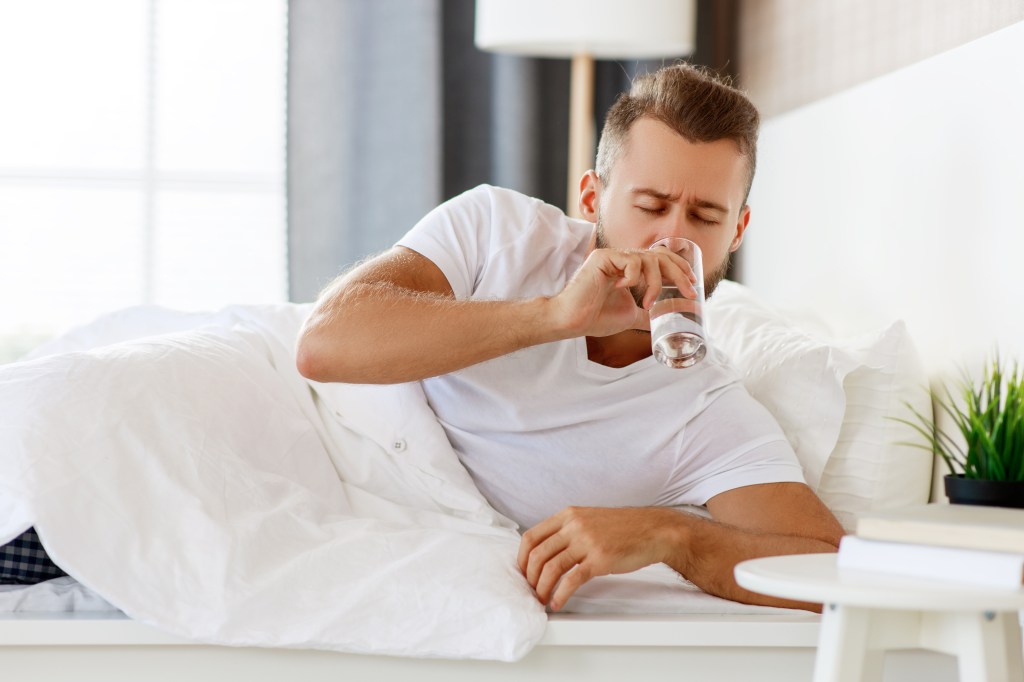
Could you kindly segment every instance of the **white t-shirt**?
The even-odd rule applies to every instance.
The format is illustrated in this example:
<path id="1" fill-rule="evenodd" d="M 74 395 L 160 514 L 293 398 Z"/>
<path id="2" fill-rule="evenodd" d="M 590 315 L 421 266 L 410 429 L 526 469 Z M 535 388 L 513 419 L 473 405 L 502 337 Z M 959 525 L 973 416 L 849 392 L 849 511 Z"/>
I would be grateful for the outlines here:
<path id="1" fill-rule="evenodd" d="M 612 368 L 589 361 L 584 337 L 531 347 L 423 382 L 424 390 L 453 446 L 483 494 L 495 508 L 526 529 L 569 505 L 604 506 L 701 505 L 718 493 L 750 484 L 805 480 L 793 451 L 772 416 L 745 391 L 737 375 L 714 348 L 695 368 L 669 369 L 650 356 L 624 368 Z M 512 191 L 484 185 L 468 191 L 433 210 L 397 243 L 430 259 L 444 272 L 458 300 L 513 299 L 558 294 L 584 261 L 593 231 L 591 223 L 567 218 L 559 209 Z"/>

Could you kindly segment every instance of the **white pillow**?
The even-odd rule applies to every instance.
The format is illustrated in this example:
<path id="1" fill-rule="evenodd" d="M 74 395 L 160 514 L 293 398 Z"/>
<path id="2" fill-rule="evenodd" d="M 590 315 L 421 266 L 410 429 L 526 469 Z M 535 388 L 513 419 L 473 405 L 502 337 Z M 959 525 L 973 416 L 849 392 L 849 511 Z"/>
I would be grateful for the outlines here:
<path id="1" fill-rule="evenodd" d="M 796 451 L 808 483 L 849 531 L 859 513 L 929 501 L 933 457 L 928 451 L 902 444 L 922 440 L 912 428 L 892 418 L 914 419 L 906 403 L 928 416 L 932 410 L 927 390 L 927 380 L 915 348 L 902 321 L 897 321 L 882 331 L 846 339 L 831 339 L 822 325 L 806 315 L 791 316 L 757 298 L 746 286 L 723 280 L 707 305 L 711 344 L 727 354 L 741 374 L 748 391 L 774 415 Z"/>

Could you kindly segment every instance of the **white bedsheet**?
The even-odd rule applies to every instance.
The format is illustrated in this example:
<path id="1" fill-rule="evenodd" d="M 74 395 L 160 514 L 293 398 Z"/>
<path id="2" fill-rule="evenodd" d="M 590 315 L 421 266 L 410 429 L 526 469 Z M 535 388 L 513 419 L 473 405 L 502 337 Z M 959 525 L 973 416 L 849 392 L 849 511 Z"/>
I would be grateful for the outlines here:
<path id="1" fill-rule="evenodd" d="M 517 660 L 541 638 L 547 618 L 513 563 L 519 538 L 511 523 L 488 506 L 459 462 L 416 384 L 385 387 L 317 384 L 303 379 L 294 368 L 293 342 L 309 306 L 235 306 L 215 314 L 184 314 L 147 306 L 100 319 L 39 349 L 32 360 L 0 367 L 0 543 L 34 525 L 54 560 L 93 594 L 136 619 L 196 641 L 224 644 L 297 647 L 411 656 Z M 659 576 L 638 591 L 628 587 L 644 577 L 615 577 L 583 587 L 568 609 L 585 612 L 633 602 L 632 612 L 770 612 L 717 599 L 685 587 L 676 575 L 653 571 Z M 51 581 L 55 601 L 86 598 Z M 33 600 L 9 611 L 43 602 L 45 590 L 37 587 Z M 7 592 L 7 602 L 28 597 Z M 666 610 L 666 595 L 679 597 Z"/>
<path id="2" fill-rule="evenodd" d="M 0 613 L 37 613 L 70 612 L 120 612 L 117 608 L 92 590 L 69 576 L 64 576 L 29 585 L 0 585 Z"/>

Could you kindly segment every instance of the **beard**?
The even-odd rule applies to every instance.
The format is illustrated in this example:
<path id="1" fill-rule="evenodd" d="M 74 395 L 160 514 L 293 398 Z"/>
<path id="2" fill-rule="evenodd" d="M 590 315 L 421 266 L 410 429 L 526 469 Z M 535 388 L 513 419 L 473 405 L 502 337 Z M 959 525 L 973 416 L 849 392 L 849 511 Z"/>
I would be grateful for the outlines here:
<path id="1" fill-rule="evenodd" d="M 727 252 L 721 262 L 708 273 L 705 267 L 704 286 L 705 300 L 709 300 L 717 286 L 727 273 L 731 258 L 731 252 Z M 610 248 L 606 238 L 602 219 L 599 217 L 596 224 L 596 248 Z M 642 307 L 643 297 L 646 290 L 646 283 L 629 287 L 631 294 L 638 307 Z"/>

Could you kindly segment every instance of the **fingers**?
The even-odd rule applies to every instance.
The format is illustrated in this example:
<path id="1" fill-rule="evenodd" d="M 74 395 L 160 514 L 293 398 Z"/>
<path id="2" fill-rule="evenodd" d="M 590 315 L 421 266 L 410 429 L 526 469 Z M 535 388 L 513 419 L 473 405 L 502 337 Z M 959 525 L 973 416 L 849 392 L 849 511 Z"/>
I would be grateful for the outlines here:
<path id="1" fill-rule="evenodd" d="M 620 287 L 633 286 L 639 283 L 643 274 L 643 265 L 641 260 L 634 257 L 628 257 L 619 260 L 625 260 L 621 267 L 623 274 L 622 279 L 616 285 Z"/>
<path id="2" fill-rule="evenodd" d="M 695 297 L 696 293 L 694 286 L 698 281 L 689 262 L 682 256 L 664 247 L 660 247 L 650 251 L 663 256 L 659 262 L 663 277 L 671 282 L 683 292 L 688 292 Z"/>
<path id="3" fill-rule="evenodd" d="M 591 567 L 593 561 L 589 558 L 596 548 L 592 547 L 591 533 L 581 526 L 581 510 L 570 507 L 541 522 L 524 533 L 517 558 L 518 564 L 541 603 L 551 603 L 553 609 L 561 608 L 576 589 L 594 575 L 608 573 L 607 569 L 595 572 Z M 574 577 L 564 589 L 562 584 L 570 575 Z M 557 588 L 558 599 L 551 601 Z M 598 550 L 596 556 L 602 556 Z"/>
<path id="4" fill-rule="evenodd" d="M 574 555 L 570 543 L 571 533 L 566 531 L 567 513 L 571 517 L 571 508 L 548 518 L 527 531 L 522 538 L 517 559 L 520 570 L 534 589 L 540 602 L 547 603 L 556 586 L 565 574 L 573 569 L 579 561 Z"/>
<path id="5" fill-rule="evenodd" d="M 535 547 L 528 555 L 524 573 L 529 584 L 533 587 L 540 602 L 546 604 L 551 601 L 552 608 L 556 610 L 562 606 L 572 593 L 590 577 L 591 571 L 585 567 L 587 563 L 585 559 L 574 555 L 568 538 L 561 533 L 557 533 Z M 574 576 L 568 587 L 562 587 L 568 576 Z M 558 600 L 552 601 L 552 594 L 557 589 Z"/>
<path id="6" fill-rule="evenodd" d="M 578 571 L 577 561 L 569 551 L 562 551 L 544 564 L 535 587 L 536 594 L 541 603 L 548 603 L 555 588 L 567 573 L 573 572 L 574 566 Z"/>
<path id="7" fill-rule="evenodd" d="M 613 280 L 616 288 L 624 288 L 639 285 L 643 279 L 645 270 L 642 251 L 625 251 L 606 249 L 600 249 L 595 251 L 593 255 L 599 260 L 601 270 L 607 278 Z"/>
<path id="8" fill-rule="evenodd" d="M 549 300 L 548 317 L 554 330 L 567 336 L 585 336 L 604 337 L 630 329 L 650 329 L 649 312 L 664 286 L 675 285 L 683 297 L 696 298 L 693 271 L 683 257 L 666 249 L 640 250 L 594 249 L 561 292 Z"/>
<path id="9" fill-rule="evenodd" d="M 557 611 L 562 608 L 575 591 L 593 577 L 589 568 L 585 563 L 577 564 L 577 565 L 564 576 L 558 586 L 554 594 L 551 598 L 548 604 L 553 611 Z"/>
<path id="10" fill-rule="evenodd" d="M 537 588 L 539 592 L 542 581 L 542 573 L 548 569 L 552 559 L 562 553 L 567 549 L 569 543 L 566 537 L 560 533 L 551 536 L 537 546 L 529 553 L 526 566 L 525 575 L 529 583 Z"/>
<path id="11" fill-rule="evenodd" d="M 654 303 L 663 286 L 662 269 L 662 264 L 655 254 L 646 255 L 645 260 L 654 262 L 648 262 L 644 270 L 646 287 L 642 305 L 645 310 L 649 310 Z"/>
<path id="12" fill-rule="evenodd" d="M 605 265 L 602 269 L 607 277 L 615 280 L 614 287 L 621 288 L 640 286 L 644 291 L 641 307 L 648 309 L 652 306 L 663 286 L 668 282 L 677 287 L 684 293 L 692 297 L 696 297 L 696 278 L 690 265 L 683 257 L 664 248 L 649 250 L 603 250 L 601 255 Z"/>
<path id="13" fill-rule="evenodd" d="M 517 563 L 520 570 L 525 576 L 527 572 L 529 556 L 535 548 L 557 532 L 561 526 L 561 522 L 557 516 L 552 516 L 539 523 L 525 532 L 522 537 L 517 557 Z"/>
<path id="14" fill-rule="evenodd" d="M 588 560 L 579 561 L 566 549 L 545 562 L 535 585 L 531 580 L 539 601 L 550 606 L 552 610 L 557 611 L 562 608 L 576 590 L 592 578 L 594 573 Z"/>
<path id="15" fill-rule="evenodd" d="M 661 508 L 614 508 L 568 507 L 526 532 L 520 547 L 519 560 L 520 567 L 541 602 L 549 604 L 553 610 L 561 609 L 578 588 L 593 578 L 614 573 L 627 573 L 664 560 L 674 552 L 681 535 L 673 530 L 683 517 L 674 511 Z"/>

